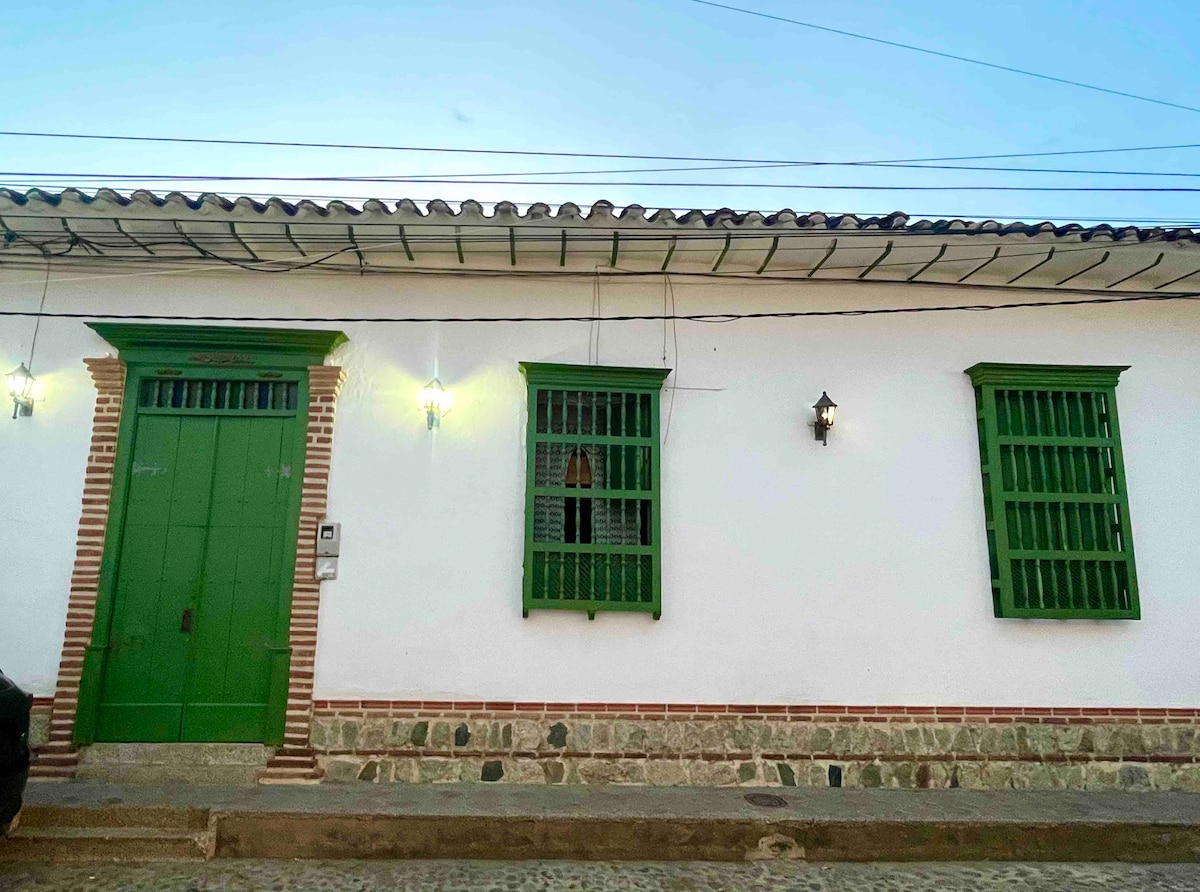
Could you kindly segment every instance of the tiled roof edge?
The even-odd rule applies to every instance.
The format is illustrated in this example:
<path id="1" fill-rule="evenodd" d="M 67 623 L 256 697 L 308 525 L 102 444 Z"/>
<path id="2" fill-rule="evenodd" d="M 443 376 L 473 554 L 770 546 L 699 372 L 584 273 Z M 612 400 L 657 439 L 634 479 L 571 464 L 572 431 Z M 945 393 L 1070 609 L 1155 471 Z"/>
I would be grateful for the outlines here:
<path id="1" fill-rule="evenodd" d="M 757 211 L 740 212 L 725 208 L 709 212 L 694 210 L 677 213 L 670 209 L 649 210 L 635 203 L 621 208 L 601 199 L 585 210 L 570 201 L 553 209 L 546 203 L 533 203 L 523 212 L 510 201 L 497 202 L 489 215 L 478 200 L 461 201 L 457 212 L 444 200 L 427 201 L 425 208 L 406 198 L 392 205 L 372 198 L 359 208 L 335 199 L 324 204 L 310 200 L 291 202 L 275 197 L 264 200 L 205 193 L 194 199 L 176 191 L 160 195 L 143 189 L 127 194 L 104 188 L 90 194 L 74 188 L 52 193 L 37 188 L 22 192 L 0 186 L 0 214 L 14 208 L 29 212 L 55 210 L 54 216 L 68 216 L 73 208 L 94 216 L 98 211 L 131 217 L 140 210 L 191 214 L 202 220 L 218 215 L 265 222 L 316 218 L 332 222 L 375 223 L 435 223 L 440 221 L 480 225 L 575 225 L 685 230 L 710 229 L 764 230 L 764 234 L 783 228 L 837 231 L 911 232 L 944 235 L 967 234 L 1007 234 L 1074 236 L 1086 241 L 1099 236 L 1115 240 L 1187 240 L 1200 242 L 1200 230 L 1177 228 L 1069 224 L 981 221 L 957 219 L 915 220 L 902 212 L 863 217 L 851 214 L 799 213 L 787 208 L 766 214 Z"/>

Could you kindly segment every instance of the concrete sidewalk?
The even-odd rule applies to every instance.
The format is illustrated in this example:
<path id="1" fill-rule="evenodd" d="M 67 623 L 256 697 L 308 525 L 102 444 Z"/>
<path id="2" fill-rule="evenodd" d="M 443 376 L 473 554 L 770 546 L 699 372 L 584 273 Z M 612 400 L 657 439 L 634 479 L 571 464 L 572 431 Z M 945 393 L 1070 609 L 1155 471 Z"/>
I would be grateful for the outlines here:
<path id="1" fill-rule="evenodd" d="M 132 853 L 136 827 L 175 827 L 195 835 L 204 857 L 283 858 L 449 858 L 627 860 L 967 861 L 974 860 L 1200 862 L 1200 794 L 1012 791 L 787 790 L 778 808 L 751 804 L 747 793 L 784 793 L 733 788 L 688 788 L 431 785 L 270 786 L 227 788 L 185 786 L 136 787 L 78 782 L 30 785 L 21 833 L 32 835 L 0 844 L 0 859 L 37 850 L 36 841 L 107 833 Z"/>

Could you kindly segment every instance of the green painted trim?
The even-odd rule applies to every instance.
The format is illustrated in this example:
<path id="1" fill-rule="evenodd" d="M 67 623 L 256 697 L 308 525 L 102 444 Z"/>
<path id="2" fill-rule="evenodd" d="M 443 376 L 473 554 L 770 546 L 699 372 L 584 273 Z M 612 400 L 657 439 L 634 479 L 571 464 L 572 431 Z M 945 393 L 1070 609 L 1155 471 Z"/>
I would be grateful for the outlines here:
<path id="1" fill-rule="evenodd" d="M 1060 609 L 1047 610 L 1011 607 L 1007 609 L 1002 618 L 1013 619 L 1083 620 L 1140 620 L 1140 612 L 1136 604 L 1129 611 L 1115 610 Z"/>
<path id="2" fill-rule="evenodd" d="M 1124 618 L 1137 620 L 1141 618 L 1141 613 L 1132 528 L 1132 523 L 1129 508 L 1128 487 L 1123 458 L 1117 402 L 1114 390 L 1109 392 L 1107 406 L 1112 439 L 1116 442 L 1113 448 L 1113 471 L 1116 491 L 1121 497 L 1118 507 L 1121 526 L 1124 532 L 1124 550 L 1127 555 L 1126 569 L 1130 593 L 1130 606 Z"/>
<path id="3" fill-rule="evenodd" d="M 562 610 L 593 613 L 637 612 L 654 614 L 655 619 L 661 618 L 661 611 L 657 598 L 651 602 L 609 602 L 599 601 L 595 602 L 584 599 L 540 601 L 526 609 L 547 610 Z"/>
<path id="4" fill-rule="evenodd" d="M 527 618 L 534 600 L 533 595 L 533 556 L 535 497 L 537 427 L 537 400 L 538 386 L 531 382 L 527 386 L 526 475 L 525 523 L 522 574 L 522 616 Z"/>
<path id="5" fill-rule="evenodd" d="M 983 362 L 964 370 L 974 386 L 986 385 L 1036 388 L 1058 390 L 1076 387 L 1106 389 L 1117 386 L 1120 374 L 1131 366 L 1055 365 Z"/>
<path id="6" fill-rule="evenodd" d="M 651 531 L 653 546 L 652 559 L 652 594 L 653 618 L 660 621 L 662 614 L 662 546 L 661 529 L 662 509 L 661 486 L 661 441 L 659 392 L 651 394 L 651 433 L 653 444 L 650 451 L 651 457 L 651 486 L 653 492 L 651 506 Z"/>
<path id="7" fill-rule="evenodd" d="M 586 389 L 592 387 L 608 387 L 632 390 L 660 390 L 663 382 L 671 373 L 671 369 L 634 367 L 622 367 L 526 362 L 520 362 L 519 366 L 530 386 Z"/>
<path id="8" fill-rule="evenodd" d="M 211 365 L 229 367 L 265 366 L 294 368 L 322 364 L 328 353 L 347 340 L 347 336 L 339 330 L 267 328 L 232 326 L 206 326 L 89 322 L 84 323 L 118 350 L 121 358 L 127 362 L 159 362 L 165 364 Z"/>
<path id="9" fill-rule="evenodd" d="M 94 741 L 114 609 L 117 569 L 120 557 L 139 410 L 138 397 L 143 379 L 159 377 L 160 360 L 128 364 L 116 452 L 110 504 L 91 641 L 85 655 L 74 734 L 75 745 L 88 745 Z M 272 650 L 276 657 L 268 703 L 268 726 L 263 743 L 270 745 L 282 744 L 285 730 L 290 653 L 288 642 L 294 577 L 306 453 L 309 406 L 309 386 L 307 368 L 286 368 L 282 362 L 268 367 L 282 373 L 270 380 L 297 381 L 298 389 L 293 446 L 299 469 L 286 520 L 289 531 L 280 570 L 280 610 L 273 632 L 276 643 Z M 237 378 L 256 379 L 271 358 L 282 358 L 280 354 L 260 353 L 251 358 L 265 365 L 246 368 L 207 365 L 185 366 L 188 377 Z M 307 364 L 319 364 L 323 357 Z M 307 361 L 311 356 L 298 354 Z"/>

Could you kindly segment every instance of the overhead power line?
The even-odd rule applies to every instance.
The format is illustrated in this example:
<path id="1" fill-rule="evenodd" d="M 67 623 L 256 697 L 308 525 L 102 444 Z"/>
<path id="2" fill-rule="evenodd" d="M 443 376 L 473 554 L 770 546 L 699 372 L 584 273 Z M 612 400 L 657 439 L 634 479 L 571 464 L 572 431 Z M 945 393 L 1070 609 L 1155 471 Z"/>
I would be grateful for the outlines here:
<path id="1" fill-rule="evenodd" d="M 140 142 L 293 148 L 338 149 L 401 152 L 545 157 L 704 162 L 763 165 L 776 164 L 786 166 L 862 166 L 889 163 L 907 163 L 1066 156 L 1194 149 L 1200 148 L 1200 143 L 1093 149 L 886 159 L 863 161 L 821 161 L 786 159 L 759 159 L 685 156 L 494 149 L 337 143 L 182 137 L 176 137 L 19 131 L 0 131 L 0 137 L 13 137 Z"/>
<path id="2" fill-rule="evenodd" d="M 0 312 L 0 318 L 13 316 L 70 319 L 158 320 L 189 322 L 253 322 L 365 324 L 369 323 L 406 324 L 429 323 L 579 323 L 641 321 L 684 321 L 722 323 L 742 320 L 826 317 L 852 317 L 960 311 L 980 312 L 1002 310 L 1114 304 L 1149 301 L 1192 300 L 1200 298 L 1200 293 L 1180 294 L 1141 294 L 1061 300 L 1026 301 L 997 304 L 969 304 L 827 310 L 772 311 L 762 312 L 725 312 L 694 314 L 647 314 L 548 316 L 470 317 L 451 316 L 435 317 L 293 316 L 166 315 L 162 314 L 59 312 L 7 310 Z"/>
<path id="3" fill-rule="evenodd" d="M 671 167 L 537 171 L 500 171 L 465 173 L 394 174 L 363 175 L 345 178 L 355 182 L 434 183 L 449 183 L 494 182 L 484 178 L 497 178 L 602 175 L 713 171 L 774 170 L 815 165 L 782 164 L 759 164 Z M 1110 176 L 1141 177 L 1200 178 L 1200 171 L 1160 171 L 1027 167 L 877 162 L 854 162 L 841 165 L 896 170 L 922 170 Z M 57 188 L 83 185 L 76 180 L 67 179 L 61 185 L 54 179 L 50 184 Z M 54 178 L 56 174 L 30 175 L 35 180 Z M 40 184 L 30 181 L 35 186 Z"/>
<path id="4" fill-rule="evenodd" d="M 0 177 L 100 180 L 107 179 L 164 182 L 295 182 L 404 183 L 472 185 L 575 186 L 608 187 L 749 188 L 874 191 L 964 191 L 1185 193 L 1200 192 L 1200 187 L 1136 186 L 1109 187 L 1079 186 L 925 185 L 815 184 L 746 182 L 713 182 L 510 180 L 479 179 L 467 180 L 427 177 L 419 179 L 383 177 L 166 174 L 0 171 Z"/>
<path id="5" fill-rule="evenodd" d="M 877 162 L 854 162 L 841 166 L 849 166 L 909 170 L 970 171 L 1116 176 L 1200 177 L 1200 172 L 1191 171 L 1183 172 L 1078 169 L 1074 168 L 1048 168 L 971 165 L 953 165 Z M 573 176 L 603 174 L 752 170 L 771 170 L 811 165 L 777 164 L 759 164 L 755 165 L 733 165 L 690 167 L 547 171 L 466 173 L 445 174 L 441 173 L 392 175 L 408 181 L 420 181 L 435 177 L 459 179 L 477 177 Z"/>
<path id="6" fill-rule="evenodd" d="M 1190 106 L 1077 81 L 926 48 L 849 31 L 811 23 L 739 7 L 731 6 L 706 0 L 690 0 L 692 2 L 711 7 L 793 25 L 920 53 L 1048 81 L 1196 113 L 1200 113 L 1200 108 Z"/>

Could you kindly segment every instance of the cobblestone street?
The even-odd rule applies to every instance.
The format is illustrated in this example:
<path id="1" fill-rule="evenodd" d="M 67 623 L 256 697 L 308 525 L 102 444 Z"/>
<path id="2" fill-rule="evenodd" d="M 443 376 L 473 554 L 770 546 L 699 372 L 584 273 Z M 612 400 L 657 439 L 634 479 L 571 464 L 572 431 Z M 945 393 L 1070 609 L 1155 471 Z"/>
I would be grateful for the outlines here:
<path id="1" fill-rule="evenodd" d="M 405 861 L 401 862 L 219 860 L 214 862 L 112 865 L 0 864 L 0 892 L 232 892 L 267 890 L 277 892 L 375 892 L 387 889 L 408 892 L 575 890 L 585 892 L 688 892 L 695 889 L 716 892 L 1015 892 L 1104 892 L 1121 889 L 1142 892 L 1181 892 L 1200 889 L 1200 865 L 1058 864 L 759 864 L 674 862 L 569 862 Z"/>

